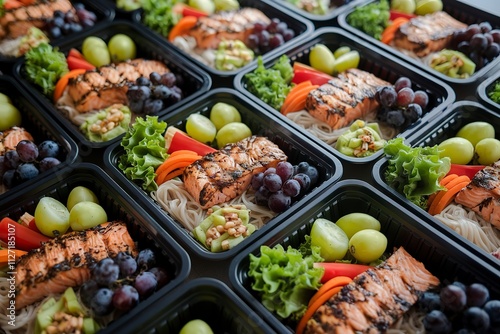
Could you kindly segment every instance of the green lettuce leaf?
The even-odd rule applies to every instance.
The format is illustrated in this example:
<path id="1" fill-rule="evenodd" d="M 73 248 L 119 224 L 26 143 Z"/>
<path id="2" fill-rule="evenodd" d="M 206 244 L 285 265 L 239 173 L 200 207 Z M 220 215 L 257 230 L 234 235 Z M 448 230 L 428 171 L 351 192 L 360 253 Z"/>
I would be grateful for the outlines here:
<path id="1" fill-rule="evenodd" d="M 314 262 L 320 262 L 324 260 L 320 257 L 318 247 L 308 248 L 312 251 L 310 255 L 304 255 L 300 252 L 306 250 L 308 246 L 295 249 L 289 246 L 286 251 L 280 244 L 272 248 L 264 245 L 260 247 L 261 255 L 257 256 L 250 254 L 250 266 L 248 275 L 253 278 L 252 289 L 260 293 L 263 305 L 270 311 L 276 313 L 280 318 L 298 321 L 306 311 L 309 300 L 321 285 L 320 281 L 324 272 L 324 268 L 314 268 Z"/>
<path id="2" fill-rule="evenodd" d="M 167 126 L 166 122 L 159 122 L 157 116 L 146 116 L 146 119 L 141 117 L 137 117 L 134 124 L 128 130 L 122 139 L 121 145 L 125 150 L 125 154 L 120 157 L 118 166 L 124 173 L 128 179 L 139 182 L 144 190 L 149 192 L 157 189 L 158 186 L 154 180 L 156 176 L 155 169 L 163 163 L 167 156 L 165 145 L 165 139 L 163 135 Z"/>
<path id="3" fill-rule="evenodd" d="M 445 189 L 439 182 L 449 171 L 452 163 L 448 157 L 439 158 L 439 151 L 438 146 L 412 147 L 405 145 L 402 138 L 395 138 L 390 140 L 384 148 L 384 153 L 389 157 L 388 166 L 384 176 L 387 183 L 413 203 L 425 210 L 427 207 L 427 196 L 437 191 Z"/>

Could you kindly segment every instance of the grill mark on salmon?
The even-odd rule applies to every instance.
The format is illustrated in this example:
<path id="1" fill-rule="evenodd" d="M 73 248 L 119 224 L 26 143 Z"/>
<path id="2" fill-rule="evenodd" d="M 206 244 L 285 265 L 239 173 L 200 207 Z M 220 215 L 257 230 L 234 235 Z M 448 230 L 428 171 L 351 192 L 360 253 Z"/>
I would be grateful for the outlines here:
<path id="1" fill-rule="evenodd" d="M 500 229 L 500 162 L 497 162 L 492 165 L 484 168 L 476 173 L 467 186 L 460 190 L 454 199 L 456 203 L 464 206 L 475 212 L 498 229 Z"/>
<path id="2" fill-rule="evenodd" d="M 389 82 L 383 80 L 368 72 L 358 69 L 348 69 L 321 86 L 311 91 L 306 98 L 306 110 L 314 117 L 326 123 L 334 129 L 338 129 L 348 126 L 357 119 L 362 119 L 377 110 L 379 105 L 375 98 L 377 90 L 381 87 L 386 86 L 392 86 Z"/>
<path id="3" fill-rule="evenodd" d="M 316 311 L 308 322 L 304 333 L 340 333 L 344 334 L 351 333 L 377 333 L 384 332 L 417 302 L 420 295 L 428 289 L 439 285 L 439 279 L 426 270 L 423 264 L 412 257 L 401 246 L 383 263 L 355 277 L 352 282 L 345 286 Z"/>
<path id="4" fill-rule="evenodd" d="M 400 26 L 396 32 L 393 41 L 393 46 L 412 51 L 419 57 L 423 57 L 433 52 L 441 50 L 447 47 L 450 43 L 453 37 L 454 32 L 460 30 L 467 28 L 466 24 L 459 21 L 443 11 L 439 11 L 434 13 L 423 16 L 418 16 L 412 19 L 408 22 Z"/>
<path id="5" fill-rule="evenodd" d="M 65 13 L 71 11 L 75 14 L 77 13 L 69 0 L 43 0 L 41 1 L 36 1 L 34 4 L 8 10 L 5 11 L 4 15 L 0 17 L 0 38 L 17 38 L 21 36 L 26 35 L 31 27 L 41 28 L 45 25 L 46 21 L 54 16 L 54 11 L 58 10 Z"/>
<path id="6" fill-rule="evenodd" d="M 141 76 L 149 77 L 152 72 L 156 72 L 162 74 L 170 71 L 165 64 L 159 61 L 139 58 L 132 60 L 115 64 L 106 65 L 94 70 L 90 70 L 74 78 L 69 80 L 67 90 L 70 97 L 74 102 L 76 110 L 82 113 L 88 112 L 92 110 L 100 110 L 115 104 L 128 104 L 128 99 L 126 95 L 129 85 L 133 83 Z"/>
<path id="7" fill-rule="evenodd" d="M 186 189 L 198 202 L 205 210 L 217 204 L 224 203 L 242 194 L 249 186 L 253 175 L 275 166 L 281 161 L 286 161 L 288 156 L 275 144 L 264 137 L 252 136 L 234 144 L 230 144 L 215 152 L 206 155 L 185 168 L 183 175 L 183 181 Z"/>
<path id="8" fill-rule="evenodd" d="M 7 151 L 11 150 L 15 150 L 18 143 L 22 140 L 27 140 L 34 141 L 34 140 L 31 134 L 23 128 L 15 126 L 3 132 L 0 132 L 0 155 L 4 155 Z"/>
<path id="9" fill-rule="evenodd" d="M 70 232 L 44 243 L 42 247 L 31 251 L 19 259 L 16 268 L 15 282 L 16 286 L 16 309 L 20 309 L 26 306 L 41 300 L 50 295 L 64 292 L 66 288 L 78 286 L 90 279 L 92 265 L 107 257 L 114 257 L 120 252 L 127 252 L 135 257 L 138 252 L 135 244 L 128 232 L 125 223 L 116 221 L 84 231 Z"/>
<path id="10" fill-rule="evenodd" d="M 197 43 L 197 47 L 205 49 L 216 49 L 222 40 L 239 40 L 246 43 L 249 35 L 251 34 L 255 23 L 260 22 L 268 25 L 271 21 L 263 12 L 254 8 L 246 7 L 239 10 L 229 11 L 225 11 L 208 16 L 199 18 L 196 25 L 190 30 L 189 35 L 195 38 Z"/>

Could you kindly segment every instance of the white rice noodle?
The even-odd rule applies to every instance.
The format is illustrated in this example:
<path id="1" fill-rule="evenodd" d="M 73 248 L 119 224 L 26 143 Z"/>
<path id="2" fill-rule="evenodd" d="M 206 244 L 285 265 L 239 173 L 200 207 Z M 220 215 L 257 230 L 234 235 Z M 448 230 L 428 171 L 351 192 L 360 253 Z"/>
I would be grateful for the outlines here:
<path id="1" fill-rule="evenodd" d="M 425 313 L 418 311 L 415 306 L 407 312 L 389 329 L 384 333 L 389 334 L 406 334 L 410 333 L 415 334 L 422 334 L 426 333 L 423 323 L 423 320 L 425 316 Z"/>

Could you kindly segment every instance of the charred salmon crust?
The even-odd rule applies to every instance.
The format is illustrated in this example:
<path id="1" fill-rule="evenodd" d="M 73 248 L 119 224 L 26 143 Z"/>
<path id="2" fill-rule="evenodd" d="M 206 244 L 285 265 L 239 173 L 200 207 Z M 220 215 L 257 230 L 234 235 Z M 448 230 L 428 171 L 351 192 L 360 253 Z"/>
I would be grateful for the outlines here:
<path id="1" fill-rule="evenodd" d="M 385 332 L 390 326 L 416 303 L 420 295 L 428 289 L 439 285 L 439 279 L 426 270 L 424 266 L 405 251 L 401 246 L 383 263 L 355 277 L 352 282 L 344 287 L 317 310 L 308 322 L 304 333 L 319 333 L 323 334 L 330 333 L 378 333 Z"/>
<path id="2" fill-rule="evenodd" d="M 28 30 L 32 27 L 42 28 L 45 24 L 47 20 L 53 17 L 55 11 L 60 11 L 64 13 L 71 11 L 75 14 L 77 13 L 69 0 L 39 0 L 30 5 L 24 5 L 20 7 L 7 10 L 5 12 L 0 18 L 0 38 L 16 38 L 27 34 Z"/>
<path id="3" fill-rule="evenodd" d="M 338 129 L 349 125 L 357 119 L 363 118 L 376 111 L 379 105 L 375 97 L 378 88 L 392 85 L 370 73 L 357 69 L 349 69 L 309 93 L 306 99 L 306 110 L 314 117 L 326 123 L 334 129 Z"/>
<path id="4" fill-rule="evenodd" d="M 418 57 L 423 57 L 433 52 L 441 50 L 447 47 L 451 41 L 455 31 L 464 29 L 468 26 L 452 17 L 444 11 L 439 11 L 434 13 L 423 16 L 417 16 L 401 26 L 396 32 L 393 41 L 394 46 L 414 52 Z"/>
<path id="5" fill-rule="evenodd" d="M 230 144 L 215 152 L 206 155 L 185 168 L 183 175 L 183 181 L 186 189 L 204 209 L 226 202 L 242 194 L 249 186 L 253 175 L 263 171 L 270 167 L 274 167 L 281 161 L 286 161 L 288 156 L 275 144 L 266 138 L 257 136 L 252 136 L 234 144 Z"/>
<path id="6" fill-rule="evenodd" d="M 67 90 L 69 96 L 74 102 L 76 110 L 82 113 L 88 112 L 92 110 L 100 110 L 114 104 L 127 104 L 128 100 L 126 95 L 129 85 L 142 76 L 148 77 L 153 71 L 162 74 L 170 71 L 165 64 L 159 61 L 139 58 L 132 60 L 115 64 L 106 65 L 94 70 L 90 70 L 76 77 L 69 80 Z"/>
<path id="7" fill-rule="evenodd" d="M 455 198 L 455 202 L 464 206 L 472 210 L 482 217 L 484 220 L 489 222 L 498 229 L 500 229 L 500 162 L 497 162 L 490 166 L 487 166 L 476 173 L 467 186 L 460 190 Z"/>
<path id="8" fill-rule="evenodd" d="M 129 234 L 124 222 L 115 221 L 84 231 L 70 232 L 46 242 L 42 247 L 33 250 L 19 259 L 16 268 L 15 280 L 16 286 L 16 309 L 20 309 L 26 306 L 41 300 L 50 295 L 64 292 L 66 288 L 78 286 L 91 278 L 91 266 L 106 257 L 114 257 L 120 252 L 126 252 L 136 257 L 138 251 L 134 242 Z"/>
<path id="9" fill-rule="evenodd" d="M 205 49 L 216 49 L 222 40 L 238 40 L 246 42 L 248 37 L 251 33 L 256 22 L 261 22 L 268 25 L 271 21 L 263 12 L 254 8 L 246 7 L 239 10 L 229 11 L 224 11 L 212 15 L 199 18 L 196 25 L 190 30 L 189 35 L 195 38 L 197 43 L 197 47 Z"/>
<path id="10" fill-rule="evenodd" d="M 15 150 L 18 143 L 22 140 L 27 140 L 32 141 L 34 140 L 31 134 L 23 128 L 15 126 L 3 132 L 0 132 L 0 156 L 4 155 L 7 151 L 11 150 Z"/>

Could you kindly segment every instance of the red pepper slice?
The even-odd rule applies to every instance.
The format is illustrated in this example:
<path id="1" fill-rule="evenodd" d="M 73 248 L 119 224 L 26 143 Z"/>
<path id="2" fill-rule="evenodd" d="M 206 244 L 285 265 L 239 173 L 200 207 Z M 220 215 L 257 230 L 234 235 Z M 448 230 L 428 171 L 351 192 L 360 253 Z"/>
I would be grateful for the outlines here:
<path id="1" fill-rule="evenodd" d="M 69 70 L 79 69 L 92 70 L 96 68 L 96 67 L 87 61 L 88 60 L 78 58 L 74 56 L 68 56 L 67 58 L 67 62 Z"/>
<path id="2" fill-rule="evenodd" d="M 198 141 L 194 139 L 185 133 L 173 127 L 169 127 L 166 131 L 170 133 L 174 132 L 169 143 L 167 139 L 167 153 L 170 154 L 173 152 L 180 150 L 189 150 L 193 151 L 202 156 L 212 152 L 216 152 L 216 149 Z"/>
<path id="3" fill-rule="evenodd" d="M 208 16 L 208 14 L 207 13 L 200 10 L 194 8 L 186 4 L 182 3 L 176 3 L 173 8 L 173 12 L 177 13 L 183 16 L 194 16 L 198 18 L 201 17 Z"/>
<path id="4" fill-rule="evenodd" d="M 0 240 L 6 243 L 9 248 L 13 248 L 28 251 L 35 249 L 40 247 L 42 243 L 52 239 L 48 237 L 36 232 L 25 226 L 20 224 L 8 217 L 4 217 L 0 222 Z"/>
<path id="5" fill-rule="evenodd" d="M 367 265 L 346 263 L 338 262 L 319 262 L 314 264 L 315 268 L 321 267 L 325 268 L 324 274 L 321 279 L 321 283 L 324 283 L 328 281 L 332 278 L 338 276 L 344 276 L 348 277 L 352 279 L 363 272 L 373 267 Z"/>
<path id="6" fill-rule="evenodd" d="M 406 13 L 394 10 L 390 10 L 390 21 L 392 21 L 399 17 L 403 17 L 409 19 L 416 17 L 418 15 Z"/>
<path id="7" fill-rule="evenodd" d="M 305 81 L 310 81 L 312 85 L 321 85 L 326 83 L 333 78 L 333 77 L 327 74 L 320 72 L 304 70 L 298 70 L 294 71 L 294 76 L 292 80 L 293 83 L 298 84 Z"/>

